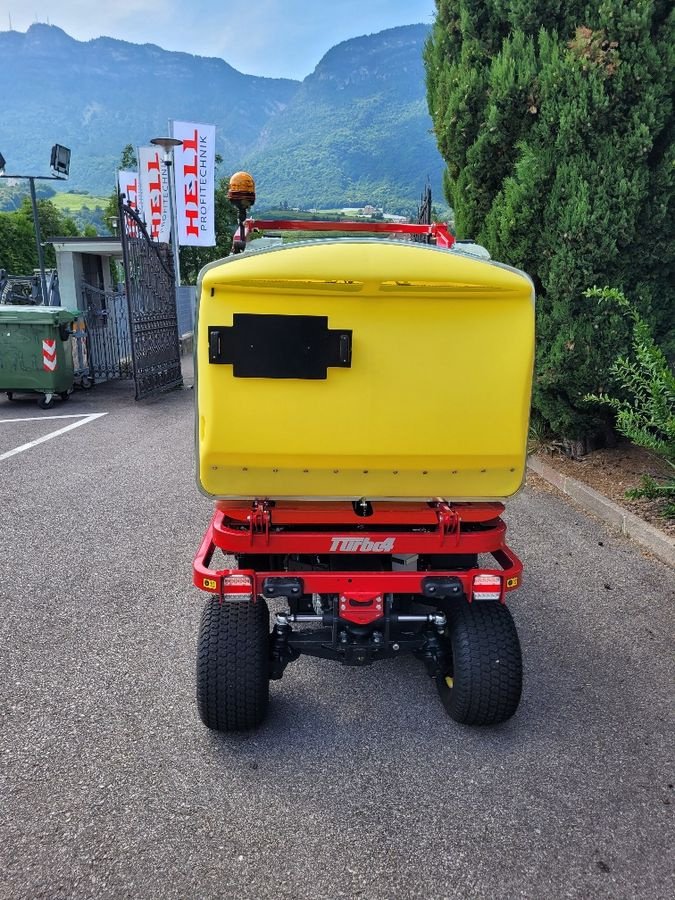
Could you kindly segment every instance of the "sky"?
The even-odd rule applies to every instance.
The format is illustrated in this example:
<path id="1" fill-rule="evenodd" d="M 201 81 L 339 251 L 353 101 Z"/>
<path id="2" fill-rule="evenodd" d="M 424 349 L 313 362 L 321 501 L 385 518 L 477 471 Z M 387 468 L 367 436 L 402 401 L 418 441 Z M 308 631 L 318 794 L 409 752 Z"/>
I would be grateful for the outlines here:
<path id="1" fill-rule="evenodd" d="M 302 79 L 311 72 L 327 50 L 343 40 L 401 25 L 433 22 L 435 0 L 289 0 L 254 0 L 249 4 L 240 0 L 117 0 L 102 4 L 84 0 L 0 0 L 0 31 L 9 30 L 9 22 L 15 31 L 25 31 L 34 22 L 48 22 L 59 27 L 78 40 L 86 40 L 104 35 L 136 43 L 154 43 L 166 49 L 222 58 L 239 71 L 254 75 Z"/>

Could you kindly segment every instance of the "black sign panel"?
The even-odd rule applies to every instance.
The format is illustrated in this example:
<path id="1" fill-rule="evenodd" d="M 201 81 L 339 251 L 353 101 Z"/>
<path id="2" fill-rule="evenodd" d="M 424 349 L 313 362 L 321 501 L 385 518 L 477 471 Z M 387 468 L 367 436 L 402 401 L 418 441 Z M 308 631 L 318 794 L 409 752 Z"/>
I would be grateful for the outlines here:
<path id="1" fill-rule="evenodd" d="M 234 377 L 254 378 L 327 379 L 327 367 L 350 368 L 352 351 L 352 330 L 329 330 L 327 316 L 233 314 L 233 326 L 209 326 L 209 362 L 215 364 L 232 364 Z"/>

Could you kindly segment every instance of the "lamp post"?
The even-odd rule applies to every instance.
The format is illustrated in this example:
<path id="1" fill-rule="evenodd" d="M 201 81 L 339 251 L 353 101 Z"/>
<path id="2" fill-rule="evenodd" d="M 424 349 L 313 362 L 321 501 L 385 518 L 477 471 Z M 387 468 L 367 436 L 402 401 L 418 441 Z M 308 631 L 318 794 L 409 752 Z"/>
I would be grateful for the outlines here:
<path id="1" fill-rule="evenodd" d="M 180 286 L 181 282 L 178 234 L 178 226 L 174 200 L 175 180 L 175 174 L 173 171 L 173 158 L 174 148 L 181 145 L 182 141 L 172 137 L 158 137 L 150 140 L 150 144 L 161 147 L 164 151 L 164 162 L 167 168 L 169 185 L 169 205 L 170 209 L 172 245 L 174 263 L 176 286 Z"/>
<path id="2" fill-rule="evenodd" d="M 38 260 L 40 272 L 42 303 L 47 305 L 47 290 L 43 248 L 40 229 L 35 184 L 35 180 L 66 180 L 69 173 L 70 157 L 71 153 L 69 149 L 57 144 L 52 147 L 50 165 L 54 174 L 47 176 L 8 175 L 5 172 L 6 161 L 0 152 L 0 178 L 29 180 L 29 182 Z"/>
<path id="3" fill-rule="evenodd" d="M 30 193 L 33 216 L 39 267 L 41 283 L 42 300 L 43 304 L 47 304 L 47 292 L 45 268 L 44 255 L 44 251 L 41 238 L 41 233 L 40 229 L 34 177 L 29 177 Z"/>

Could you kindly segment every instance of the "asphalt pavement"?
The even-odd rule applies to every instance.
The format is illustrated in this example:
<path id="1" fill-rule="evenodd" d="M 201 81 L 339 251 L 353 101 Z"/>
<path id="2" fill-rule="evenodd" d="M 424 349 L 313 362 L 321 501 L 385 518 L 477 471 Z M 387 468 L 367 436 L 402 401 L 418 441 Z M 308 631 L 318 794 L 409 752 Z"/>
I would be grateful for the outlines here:
<path id="1" fill-rule="evenodd" d="M 673 664 L 674 572 L 554 493 L 531 485 L 508 505 L 511 543 L 524 559 L 526 578 L 510 603 L 521 636 L 525 667 L 525 693 L 516 717 L 496 729 L 470 729 L 447 718 L 421 663 L 410 657 L 357 670 L 303 657 L 273 687 L 269 719 L 258 732 L 240 736 L 217 736 L 202 727 L 194 703 L 194 660 L 197 628 L 204 596 L 191 586 L 191 561 L 210 517 L 210 502 L 197 492 L 194 476 L 192 390 L 177 391 L 151 402 L 135 403 L 127 385 L 116 384 L 74 394 L 70 401 L 42 414 L 34 403 L 0 401 L 0 687 L 0 898 L 167 898 L 232 898 L 236 900 L 311 900 L 419 898 L 670 898 L 675 896 L 673 857 L 674 765 Z M 69 424 L 44 416 L 107 414 L 3 459 L 3 454 Z M 37 422 L 6 423 L 7 418 L 34 418 Z"/>

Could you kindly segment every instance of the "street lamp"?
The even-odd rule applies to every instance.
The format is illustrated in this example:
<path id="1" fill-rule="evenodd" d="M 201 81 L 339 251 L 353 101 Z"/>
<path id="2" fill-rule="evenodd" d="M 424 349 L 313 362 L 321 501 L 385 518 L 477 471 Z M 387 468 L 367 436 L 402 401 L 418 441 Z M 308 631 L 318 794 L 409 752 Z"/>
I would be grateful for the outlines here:
<path id="1" fill-rule="evenodd" d="M 37 251 L 41 283 L 42 303 L 47 305 L 47 291 L 43 247 L 41 239 L 35 184 L 35 180 L 63 180 L 68 179 L 71 151 L 64 146 L 56 144 L 52 147 L 50 164 L 53 174 L 49 176 L 9 175 L 5 173 L 6 160 L 0 152 L 0 178 L 29 180 L 29 182 Z"/>
<path id="2" fill-rule="evenodd" d="M 169 185 L 169 199 L 172 241 L 176 286 L 180 286 L 181 282 L 179 253 L 178 230 L 178 226 L 174 200 L 175 180 L 175 174 L 172 170 L 173 164 L 173 155 L 175 147 L 182 145 L 182 141 L 172 137 L 158 137 L 150 140 L 150 144 L 160 147 L 164 150 L 164 162 L 167 168 Z"/>

